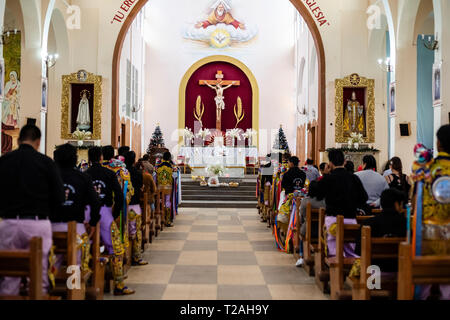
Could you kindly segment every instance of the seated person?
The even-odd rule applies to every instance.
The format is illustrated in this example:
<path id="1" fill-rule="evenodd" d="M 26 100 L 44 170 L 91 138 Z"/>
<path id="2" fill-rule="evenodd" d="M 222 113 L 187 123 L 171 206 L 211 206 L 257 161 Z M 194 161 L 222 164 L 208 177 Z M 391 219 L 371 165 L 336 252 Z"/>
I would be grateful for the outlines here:
<path id="1" fill-rule="evenodd" d="M 319 187 L 317 181 L 313 181 L 309 186 L 308 196 L 302 200 L 301 205 L 299 211 L 301 227 L 300 230 L 300 234 L 305 237 L 306 233 L 306 214 L 307 204 L 311 202 L 311 208 L 316 209 L 325 208 L 325 200 L 319 196 Z M 311 237 L 318 237 L 318 228 L 313 226 L 311 229 Z"/>
<path id="2" fill-rule="evenodd" d="M 353 174 L 355 172 L 354 163 L 352 161 L 348 160 L 344 162 L 346 163 L 345 164 L 344 166 L 346 170 Z"/>
<path id="3" fill-rule="evenodd" d="M 407 199 L 404 193 L 395 189 L 391 188 L 386 190 L 382 193 L 380 201 L 383 212 L 362 222 L 361 225 L 371 226 L 371 237 L 406 237 L 406 231 L 407 223 L 405 215 L 402 212 L 404 204 Z M 390 264 L 374 263 L 379 265 L 382 272 L 396 272 L 398 268 L 396 262 L 394 265 Z M 355 252 L 359 254 L 361 249 L 359 240 Z"/>
<path id="4" fill-rule="evenodd" d="M 326 208 L 325 226 L 327 230 L 327 242 L 328 256 L 335 256 L 336 248 L 335 229 L 331 227 L 336 224 L 336 215 L 344 215 L 344 223 L 349 224 L 357 224 L 356 217 L 359 208 L 367 202 L 368 196 L 362 184 L 360 179 L 353 174 L 349 173 L 344 167 L 345 158 L 343 151 L 334 149 L 327 154 L 330 161 L 329 166 L 331 170 L 330 174 L 325 175 L 323 179 L 319 181 L 319 192 L 318 197 L 325 198 Z M 344 244 L 344 257 L 354 257 L 358 256 L 354 252 L 355 244 Z"/>
<path id="5" fill-rule="evenodd" d="M 330 169 L 328 163 L 324 162 L 320 164 L 319 169 L 321 176 L 316 180 L 319 181 L 325 176 L 325 175 L 330 173 Z"/>
<path id="6" fill-rule="evenodd" d="M 282 183 L 282 187 L 285 191 L 286 196 L 296 191 L 300 191 L 304 187 L 306 179 L 306 173 L 299 168 L 299 161 L 298 157 L 293 157 L 289 158 L 288 163 L 289 169 L 283 176 Z"/>
<path id="7" fill-rule="evenodd" d="M 58 147 L 54 152 L 54 158 L 56 163 L 59 168 L 64 185 L 65 193 L 65 200 L 60 206 L 56 212 L 50 216 L 53 232 L 67 232 L 68 228 L 67 223 L 73 221 L 77 221 L 77 242 L 82 243 L 81 250 L 78 254 L 78 261 L 81 265 L 81 270 L 89 270 L 90 245 L 89 238 L 91 237 L 100 218 L 100 208 L 101 204 L 93 185 L 91 177 L 87 174 L 75 169 L 77 161 L 77 151 L 75 147 L 69 144 L 65 144 Z M 85 210 L 86 206 L 90 206 L 90 218 L 87 231 L 84 224 L 85 218 Z M 57 255 L 53 271 L 60 268 L 63 258 L 61 255 Z"/>
<path id="8" fill-rule="evenodd" d="M 409 179 L 407 175 L 403 173 L 401 159 L 398 157 L 394 157 L 390 160 L 389 165 L 392 173 L 386 175 L 385 178 L 390 188 L 395 188 L 405 193 L 409 200 L 410 193 L 412 184 Z"/>
<path id="9" fill-rule="evenodd" d="M 307 159 L 306 164 L 306 166 L 302 169 L 305 173 L 307 178 L 309 181 L 310 182 L 317 180 L 320 176 L 319 172 L 315 166 L 314 168 L 314 161 L 311 159 Z"/>
<path id="10" fill-rule="evenodd" d="M 367 155 L 363 157 L 363 163 L 362 168 L 363 170 L 356 173 L 355 174 L 361 181 L 368 196 L 367 204 L 369 207 L 365 206 L 359 207 L 368 213 L 370 213 L 371 208 L 380 208 L 380 201 L 381 193 L 385 190 L 389 188 L 389 186 L 386 180 L 383 176 L 376 172 L 377 168 L 376 162 L 375 158 L 371 155 Z"/>

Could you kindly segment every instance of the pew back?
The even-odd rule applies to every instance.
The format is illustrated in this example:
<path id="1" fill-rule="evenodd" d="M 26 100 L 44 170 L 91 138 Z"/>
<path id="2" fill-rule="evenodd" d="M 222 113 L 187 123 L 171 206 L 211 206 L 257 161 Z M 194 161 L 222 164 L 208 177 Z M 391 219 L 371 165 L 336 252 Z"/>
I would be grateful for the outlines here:
<path id="1" fill-rule="evenodd" d="M 30 246 L 29 250 L 10 250 L 0 251 L 0 277 L 29 277 L 29 289 L 28 296 L 24 299 L 39 300 L 43 298 L 42 279 L 42 255 L 43 257 L 42 248 L 42 238 L 33 237 L 30 241 Z M 21 299 L 25 297 L 8 297 L 0 296 L 0 299 Z"/>

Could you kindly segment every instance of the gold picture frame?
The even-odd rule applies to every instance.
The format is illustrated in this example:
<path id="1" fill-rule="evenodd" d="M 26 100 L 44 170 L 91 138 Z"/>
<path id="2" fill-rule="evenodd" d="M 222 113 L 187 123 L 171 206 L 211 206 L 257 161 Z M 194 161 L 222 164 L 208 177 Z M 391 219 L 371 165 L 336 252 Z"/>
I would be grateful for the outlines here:
<path id="1" fill-rule="evenodd" d="M 61 139 L 69 140 L 73 139 L 72 134 L 76 129 L 74 129 L 73 113 L 73 100 L 72 93 L 80 91 L 81 92 L 92 91 L 92 95 L 87 95 L 91 106 L 90 111 L 90 119 L 91 127 L 89 131 L 92 133 L 90 140 L 101 140 L 101 125 L 102 103 L 102 76 L 101 76 L 82 70 L 78 71 L 78 72 L 62 76 L 62 99 L 61 103 L 62 107 L 61 128 Z"/>
<path id="2" fill-rule="evenodd" d="M 361 100 L 360 104 L 364 106 L 364 118 L 363 135 L 364 143 L 375 143 L 375 96 L 374 94 L 375 80 L 362 77 L 355 73 L 340 79 L 335 79 L 335 86 L 336 93 L 335 102 L 335 137 L 336 143 L 347 143 L 350 137 L 349 131 L 344 129 L 345 112 L 347 104 L 345 100 L 349 97 L 349 93 L 358 92 L 358 102 Z"/>

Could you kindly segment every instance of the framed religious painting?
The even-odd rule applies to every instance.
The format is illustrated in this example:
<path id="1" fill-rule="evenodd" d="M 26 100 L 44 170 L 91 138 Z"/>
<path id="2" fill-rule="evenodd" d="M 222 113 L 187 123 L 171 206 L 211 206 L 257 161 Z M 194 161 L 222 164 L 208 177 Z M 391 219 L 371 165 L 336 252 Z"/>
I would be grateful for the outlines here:
<path id="1" fill-rule="evenodd" d="M 41 105 L 41 110 L 45 112 L 47 111 L 48 97 L 48 82 L 47 78 L 42 78 L 41 83 L 41 96 L 42 100 Z"/>
<path id="2" fill-rule="evenodd" d="M 395 82 L 393 82 L 390 84 L 389 95 L 389 108 L 390 116 L 395 116 L 396 112 L 396 87 Z"/>
<path id="3" fill-rule="evenodd" d="M 433 79 L 432 83 L 433 91 L 432 90 L 433 98 L 433 106 L 440 106 L 442 102 L 441 95 L 441 86 L 442 88 L 441 81 L 441 72 L 442 62 L 433 65 Z"/>
<path id="4" fill-rule="evenodd" d="M 362 77 L 355 73 L 341 79 L 335 79 L 335 86 L 336 93 L 335 100 L 335 118 L 336 122 L 335 137 L 337 143 L 347 143 L 352 134 L 361 134 L 364 143 L 375 143 L 375 113 L 374 80 Z"/>
<path id="5" fill-rule="evenodd" d="M 102 77 L 88 72 L 84 70 L 79 71 L 62 77 L 62 115 L 61 138 L 68 140 L 73 139 L 73 133 L 77 131 L 88 132 L 91 140 L 101 140 L 101 123 L 102 101 Z"/>

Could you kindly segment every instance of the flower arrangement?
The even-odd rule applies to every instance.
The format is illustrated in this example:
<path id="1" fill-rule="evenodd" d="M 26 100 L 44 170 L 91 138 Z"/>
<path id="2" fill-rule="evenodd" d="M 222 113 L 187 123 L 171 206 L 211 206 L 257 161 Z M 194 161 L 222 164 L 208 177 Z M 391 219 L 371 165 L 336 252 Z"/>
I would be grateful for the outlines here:
<path id="1" fill-rule="evenodd" d="M 352 132 L 348 141 L 348 146 L 350 149 L 353 144 L 355 147 L 355 149 L 359 149 L 359 145 L 363 143 L 364 143 L 364 139 L 362 134 L 361 133 L 357 133 L 353 132 L 353 134 Z"/>
<path id="2" fill-rule="evenodd" d="M 254 145 L 253 144 L 254 139 L 256 139 L 257 131 L 252 129 L 247 129 L 245 133 L 243 135 L 244 139 L 248 139 L 248 145 L 250 146 Z"/>
<path id="3" fill-rule="evenodd" d="M 199 138 L 202 138 L 203 141 L 205 141 L 207 136 L 211 135 L 211 133 L 209 129 L 200 129 L 196 135 L 195 136 Z"/>
<path id="4" fill-rule="evenodd" d="M 228 131 L 227 130 L 226 137 L 233 138 L 231 139 L 237 138 L 240 142 L 241 138 L 241 132 L 240 134 L 241 129 L 235 128 L 236 129 L 232 129 Z"/>
<path id="5" fill-rule="evenodd" d="M 90 140 L 92 136 L 92 133 L 89 131 L 81 131 L 77 129 L 77 130 L 72 133 L 72 137 L 77 140 L 78 140 L 78 145 L 81 146 L 83 145 L 83 141 L 86 140 Z"/>
<path id="6" fill-rule="evenodd" d="M 195 136 L 191 130 L 191 129 L 187 128 L 183 129 L 183 133 L 185 144 L 185 146 L 190 146 L 192 140 Z"/>
<path id="7" fill-rule="evenodd" d="M 216 165 L 211 165 L 206 168 L 207 173 L 209 173 L 216 176 L 222 176 L 224 173 L 224 167 L 222 165 L 218 164 Z"/>

